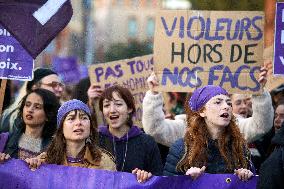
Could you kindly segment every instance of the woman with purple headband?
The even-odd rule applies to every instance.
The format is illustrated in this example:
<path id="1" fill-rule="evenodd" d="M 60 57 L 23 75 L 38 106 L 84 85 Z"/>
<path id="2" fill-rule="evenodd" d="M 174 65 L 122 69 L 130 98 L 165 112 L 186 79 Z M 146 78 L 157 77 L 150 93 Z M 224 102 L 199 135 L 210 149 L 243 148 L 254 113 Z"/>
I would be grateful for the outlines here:
<path id="1" fill-rule="evenodd" d="M 170 176 L 173 175 L 190 175 L 194 180 L 204 172 L 213 174 L 222 173 L 235 173 L 241 180 L 246 181 L 254 174 L 249 170 L 250 166 L 249 155 L 245 140 L 242 136 L 233 116 L 231 99 L 230 99 L 226 90 L 218 86 L 208 85 L 194 91 L 190 99 L 185 108 L 187 116 L 187 128 L 184 138 L 177 141 L 171 147 L 164 170 L 164 175 Z"/>
<path id="2" fill-rule="evenodd" d="M 156 87 L 159 86 L 159 82 L 155 74 L 153 72 L 147 81 L 150 90 L 146 92 L 146 94 L 143 100 L 143 111 L 142 118 L 143 128 L 146 133 L 154 137 L 155 141 L 169 147 L 177 140 L 183 137 L 186 129 L 186 114 L 177 115 L 174 120 L 166 119 L 163 110 L 163 100 L 162 93 L 156 91 Z M 246 118 L 236 117 L 236 121 L 241 133 L 243 134 L 248 143 L 250 143 L 261 138 L 264 135 L 272 128 L 274 115 L 270 93 L 264 89 L 264 93 L 252 95 L 252 108 L 253 112 L 252 117 Z M 261 70 L 260 75 L 258 81 L 261 86 L 264 87 L 266 83 L 267 71 L 268 70 L 263 67 Z"/>

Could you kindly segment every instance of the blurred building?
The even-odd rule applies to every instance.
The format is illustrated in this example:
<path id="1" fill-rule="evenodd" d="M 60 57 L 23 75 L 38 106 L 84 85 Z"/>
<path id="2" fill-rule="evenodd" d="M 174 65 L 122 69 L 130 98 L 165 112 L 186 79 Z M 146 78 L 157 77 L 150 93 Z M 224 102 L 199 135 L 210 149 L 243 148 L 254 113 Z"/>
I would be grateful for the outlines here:
<path id="1" fill-rule="evenodd" d="M 95 56 L 93 62 L 100 62 L 104 61 L 104 54 L 109 46 L 116 43 L 123 43 L 127 44 L 133 40 L 140 42 L 149 42 L 149 45 L 153 45 L 153 41 L 155 28 L 155 13 L 159 10 L 164 8 L 169 9 L 177 9 L 184 8 L 188 9 L 190 5 L 189 5 L 187 0 L 71 0 L 73 9 L 73 15 L 71 20 L 67 27 L 56 38 L 42 54 L 38 59 L 41 59 L 37 62 L 44 62 L 44 65 L 49 65 L 53 55 L 59 55 L 64 56 L 73 55 L 78 56 L 81 62 L 86 62 L 86 52 L 89 51 Z"/>

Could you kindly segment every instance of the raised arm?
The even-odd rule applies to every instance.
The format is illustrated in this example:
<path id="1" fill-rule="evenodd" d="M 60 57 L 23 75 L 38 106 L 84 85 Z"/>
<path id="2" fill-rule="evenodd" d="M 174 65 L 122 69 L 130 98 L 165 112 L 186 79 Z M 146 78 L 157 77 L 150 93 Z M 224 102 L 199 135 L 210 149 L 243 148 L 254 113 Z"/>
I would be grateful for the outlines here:
<path id="1" fill-rule="evenodd" d="M 158 82 L 154 73 L 147 80 L 150 90 L 146 92 L 146 94 L 143 100 L 143 111 L 142 120 L 144 131 L 148 134 L 154 137 L 155 141 L 164 145 L 169 146 L 174 143 L 177 139 L 182 138 L 185 132 L 186 123 L 185 120 L 185 115 L 179 116 L 179 119 L 174 120 L 166 119 L 163 110 L 163 99 L 162 94 L 154 91 L 154 86 L 158 85 Z"/>
<path id="2" fill-rule="evenodd" d="M 241 133 L 243 133 L 245 138 L 246 139 L 248 143 L 252 142 L 260 138 L 261 137 L 271 129 L 273 125 L 274 111 L 272 105 L 272 100 L 269 92 L 268 91 L 264 91 L 261 95 L 252 95 L 252 106 L 253 112 L 252 117 L 244 119 L 245 118 L 238 118 L 238 123 Z M 258 80 L 262 87 L 264 87 L 266 83 L 267 71 L 266 67 L 262 67 L 259 80 Z"/>

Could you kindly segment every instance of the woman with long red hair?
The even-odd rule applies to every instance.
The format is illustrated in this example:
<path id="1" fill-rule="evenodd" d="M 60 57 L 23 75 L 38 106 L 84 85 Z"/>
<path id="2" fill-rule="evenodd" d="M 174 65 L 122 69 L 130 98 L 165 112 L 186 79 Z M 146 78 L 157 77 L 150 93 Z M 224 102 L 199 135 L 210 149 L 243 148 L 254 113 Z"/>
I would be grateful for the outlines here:
<path id="1" fill-rule="evenodd" d="M 171 147 L 164 170 L 164 175 L 190 175 L 194 180 L 204 172 L 215 174 L 218 173 L 234 173 L 242 180 L 247 180 L 254 174 L 248 169 L 250 168 L 249 153 L 247 149 L 245 140 L 241 134 L 232 112 L 232 104 L 230 99 L 226 90 L 218 86 L 209 85 L 195 90 L 186 107 L 185 108 L 187 116 L 187 128 L 184 138 L 179 140 L 175 143 Z"/>

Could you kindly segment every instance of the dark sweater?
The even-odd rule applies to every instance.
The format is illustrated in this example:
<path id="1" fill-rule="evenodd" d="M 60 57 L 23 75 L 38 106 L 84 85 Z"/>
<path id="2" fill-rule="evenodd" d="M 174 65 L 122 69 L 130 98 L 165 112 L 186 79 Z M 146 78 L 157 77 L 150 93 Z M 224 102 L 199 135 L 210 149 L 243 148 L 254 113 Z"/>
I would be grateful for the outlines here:
<path id="1" fill-rule="evenodd" d="M 158 147 L 156 143 L 152 137 L 148 135 L 143 133 L 138 127 L 134 126 L 131 127 L 128 133 L 128 138 L 127 134 L 121 138 L 117 138 L 110 133 L 107 126 L 99 127 L 99 140 L 100 146 L 113 154 L 116 160 L 117 171 L 132 172 L 133 169 L 138 168 L 145 171 L 150 172 L 155 175 L 161 175 L 163 168 L 159 151 Z"/>
<path id="2" fill-rule="evenodd" d="M 259 178 L 257 186 L 258 189 L 284 189 L 284 124 L 282 124 L 282 126 L 279 132 L 275 134 L 274 138 L 272 140 L 272 144 L 276 145 L 275 149 L 272 153 L 261 166 L 260 171 Z"/>

